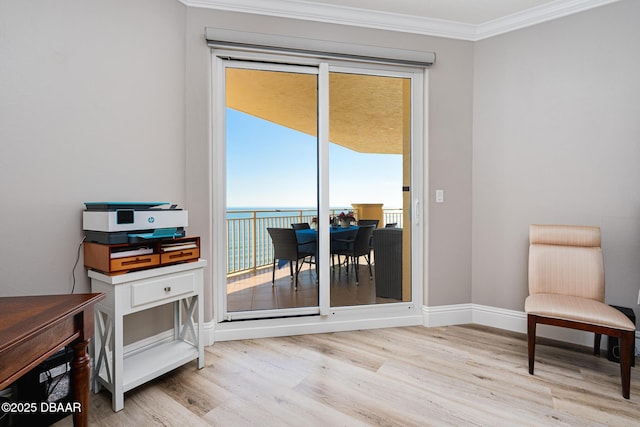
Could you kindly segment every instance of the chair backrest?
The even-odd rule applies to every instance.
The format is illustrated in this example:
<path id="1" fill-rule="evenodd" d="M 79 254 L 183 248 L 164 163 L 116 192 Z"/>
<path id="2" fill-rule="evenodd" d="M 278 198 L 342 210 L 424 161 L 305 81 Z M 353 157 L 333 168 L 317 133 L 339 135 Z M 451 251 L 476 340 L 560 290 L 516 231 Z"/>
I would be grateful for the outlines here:
<path id="1" fill-rule="evenodd" d="M 358 221 L 358 225 L 361 226 L 374 225 L 375 227 L 373 228 L 377 228 L 379 223 L 379 220 L 377 219 L 361 219 L 359 220 Z"/>
<path id="2" fill-rule="evenodd" d="M 292 223 L 291 225 L 294 230 L 310 229 L 310 225 L 307 223 Z"/>
<path id="3" fill-rule="evenodd" d="M 267 228 L 267 229 L 272 241 L 274 249 L 274 258 L 282 260 L 294 260 L 298 259 L 298 244 L 294 228 Z"/>
<path id="4" fill-rule="evenodd" d="M 546 293 L 577 296 L 604 302 L 605 293 L 604 280 L 604 265 L 601 247 L 601 235 L 599 227 L 563 225 L 530 225 L 529 271 L 529 294 Z"/>
<path id="5" fill-rule="evenodd" d="M 370 239 L 373 231 L 376 226 L 374 225 L 365 225 L 363 226 L 359 226 L 355 239 L 354 244 L 354 251 L 353 255 L 358 256 L 368 254 L 370 250 Z"/>

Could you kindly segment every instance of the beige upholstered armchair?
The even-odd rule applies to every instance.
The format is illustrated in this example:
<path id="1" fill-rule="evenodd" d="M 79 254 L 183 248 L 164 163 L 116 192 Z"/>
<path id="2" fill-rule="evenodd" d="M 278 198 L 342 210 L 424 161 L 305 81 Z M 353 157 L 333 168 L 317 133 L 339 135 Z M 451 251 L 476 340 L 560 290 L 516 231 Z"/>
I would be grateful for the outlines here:
<path id="1" fill-rule="evenodd" d="M 620 363 L 623 397 L 628 399 L 630 394 L 630 371 L 634 348 L 635 324 L 621 312 L 605 303 L 604 268 L 599 227 L 559 225 L 530 225 L 529 273 L 529 295 L 524 303 L 528 319 L 528 343 L 529 373 L 533 375 L 535 350 L 536 326 L 539 323 L 587 331 L 595 333 L 594 353 L 599 355 L 600 339 L 602 334 L 618 338 L 620 342 Z"/>

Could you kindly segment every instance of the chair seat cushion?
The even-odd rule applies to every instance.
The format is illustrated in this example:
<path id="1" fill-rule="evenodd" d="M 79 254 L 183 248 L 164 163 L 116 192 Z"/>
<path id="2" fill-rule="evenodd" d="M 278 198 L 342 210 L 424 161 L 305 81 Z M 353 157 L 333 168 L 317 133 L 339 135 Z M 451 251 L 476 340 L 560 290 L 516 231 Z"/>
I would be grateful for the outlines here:
<path id="1" fill-rule="evenodd" d="M 528 296 L 525 301 L 525 313 L 546 317 L 557 318 L 571 321 L 575 321 L 618 329 L 635 331 L 635 325 L 628 317 L 618 310 L 602 302 L 590 299 L 572 296 L 555 294 L 542 293 Z"/>

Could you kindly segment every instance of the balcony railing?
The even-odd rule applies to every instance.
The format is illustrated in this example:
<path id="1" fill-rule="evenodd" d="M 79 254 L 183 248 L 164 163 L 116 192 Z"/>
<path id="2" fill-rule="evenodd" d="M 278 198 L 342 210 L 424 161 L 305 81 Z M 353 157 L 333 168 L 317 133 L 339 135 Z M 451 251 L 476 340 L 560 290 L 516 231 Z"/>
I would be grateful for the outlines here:
<path id="1" fill-rule="evenodd" d="M 288 228 L 294 223 L 312 223 L 313 218 L 317 216 L 317 210 L 284 210 L 236 210 L 227 212 L 227 275 L 231 275 L 255 270 L 271 265 L 273 261 L 273 247 L 267 229 L 271 227 Z M 402 227 L 403 221 L 402 209 L 383 209 L 384 224 L 396 223 L 398 227 Z M 331 211 L 332 216 L 347 209 L 336 209 Z M 359 213 L 355 212 L 357 219 Z"/>

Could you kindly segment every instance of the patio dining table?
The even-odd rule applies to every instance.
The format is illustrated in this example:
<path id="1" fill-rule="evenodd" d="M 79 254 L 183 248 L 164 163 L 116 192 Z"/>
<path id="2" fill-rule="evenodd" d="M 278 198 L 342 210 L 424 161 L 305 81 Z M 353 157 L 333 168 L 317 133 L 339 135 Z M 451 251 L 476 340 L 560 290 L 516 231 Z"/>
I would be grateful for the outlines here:
<path id="1" fill-rule="evenodd" d="M 330 227 L 330 236 L 332 240 L 335 238 L 343 239 L 347 239 L 355 236 L 359 227 L 354 225 L 347 227 Z M 317 240 L 318 231 L 312 228 L 310 229 L 304 229 L 296 230 L 296 235 L 299 245 L 304 245 L 310 243 L 316 242 Z"/>
<path id="2" fill-rule="evenodd" d="M 297 242 L 298 242 L 299 250 L 303 252 L 311 252 L 315 253 L 317 250 L 317 242 L 318 230 L 311 228 L 309 229 L 299 229 L 295 230 Z M 331 240 L 333 245 L 335 239 L 349 239 L 355 236 L 359 227 L 359 226 L 352 225 L 348 227 L 331 227 L 330 232 Z M 278 268 L 281 268 L 289 262 L 288 260 L 278 260 Z"/>
<path id="3" fill-rule="evenodd" d="M 335 227 L 331 226 L 330 228 L 331 250 L 338 247 L 335 245 L 346 245 L 346 243 L 337 241 L 340 240 L 348 240 L 355 237 L 359 228 L 357 225 L 352 225 L 348 227 L 340 227 L 342 226 Z M 296 230 L 296 237 L 301 250 L 312 252 L 317 252 L 317 241 L 318 231 L 312 228 L 310 229 L 302 229 Z"/>

